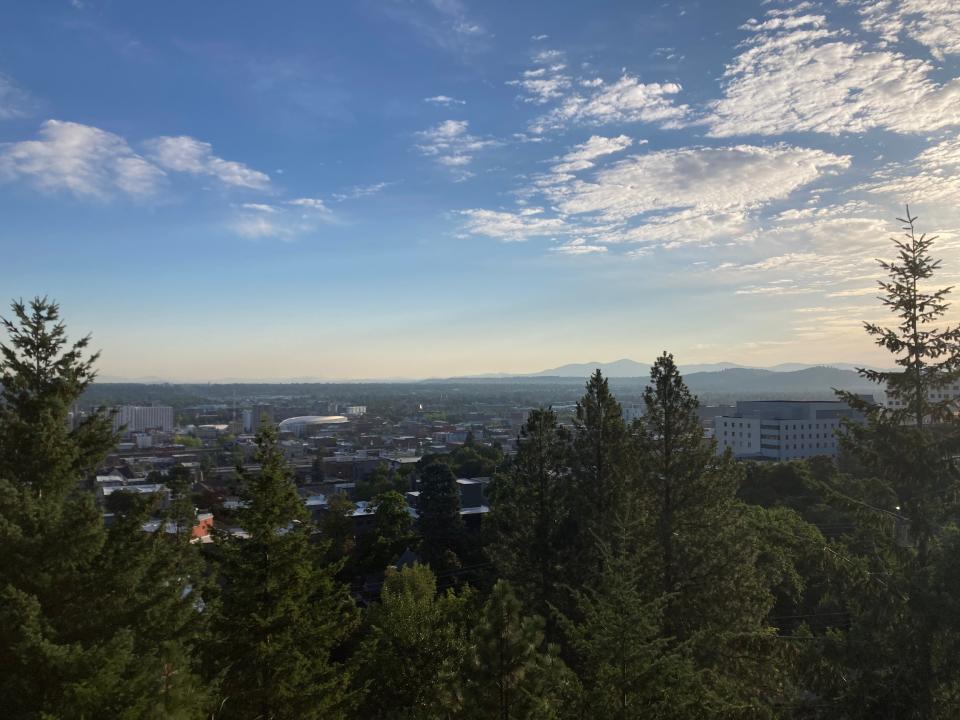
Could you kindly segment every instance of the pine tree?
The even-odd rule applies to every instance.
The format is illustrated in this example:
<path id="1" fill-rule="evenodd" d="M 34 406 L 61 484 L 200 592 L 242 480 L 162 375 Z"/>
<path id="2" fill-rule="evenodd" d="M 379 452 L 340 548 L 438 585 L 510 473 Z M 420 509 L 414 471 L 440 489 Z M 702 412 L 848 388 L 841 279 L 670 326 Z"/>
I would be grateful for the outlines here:
<path id="1" fill-rule="evenodd" d="M 583 581 L 597 565 L 599 554 L 596 547 L 610 539 L 612 513 L 622 511 L 633 502 L 637 468 L 630 435 L 623 419 L 621 407 L 610 391 L 607 379 L 597 370 L 588 381 L 585 395 L 577 404 L 569 462 L 576 497 L 575 538 L 579 567 L 571 568 L 572 575 L 568 579 L 574 585 Z"/>
<path id="2" fill-rule="evenodd" d="M 552 614 L 551 607 L 561 604 L 559 596 L 566 579 L 564 569 L 570 562 L 569 552 L 574 500 L 568 468 L 568 439 L 558 424 L 556 414 L 551 410 L 532 410 L 519 437 L 515 463 L 495 477 L 491 490 L 492 503 L 491 514 L 485 520 L 491 540 L 488 551 L 501 575 L 511 583 L 527 608 L 549 620 Z"/>
<path id="3" fill-rule="evenodd" d="M 582 706 L 586 716 L 621 720 L 640 718 L 698 718 L 708 716 L 711 703 L 687 650 L 663 635 L 663 608 L 668 596 L 650 597 L 642 569 L 637 561 L 635 543 L 638 535 L 636 525 L 618 514 L 613 523 L 617 540 L 616 545 L 603 544 L 600 548 L 602 563 L 595 578 L 585 587 L 575 591 L 574 616 L 561 619 L 583 684 Z"/>
<path id="4" fill-rule="evenodd" d="M 265 423 L 257 437 L 259 473 L 245 478 L 240 496 L 248 504 L 238 513 L 243 535 L 219 534 L 220 573 L 223 580 L 222 611 L 216 620 L 217 640 L 214 656 L 222 671 L 222 718 L 273 718 L 345 718 L 350 707 L 349 676 L 346 665 L 334 658 L 354 626 L 356 613 L 346 588 L 335 580 L 336 567 L 321 564 L 322 548 L 311 543 L 312 526 L 272 427 Z"/>
<path id="5" fill-rule="evenodd" d="M 427 566 L 415 565 L 398 571 L 389 568 L 381 593 L 380 603 L 371 607 L 367 615 L 367 636 L 362 653 L 363 660 L 355 683 L 365 692 L 357 716 L 371 720 L 425 720 L 447 718 L 451 709 L 450 683 L 461 675 L 466 647 L 466 624 L 473 595 L 468 591 L 458 596 L 451 589 L 442 595 L 437 595 L 436 578 Z"/>
<path id="6" fill-rule="evenodd" d="M 544 645 L 543 618 L 523 615 L 521 605 L 507 581 L 499 580 L 495 585 L 472 634 L 460 686 L 461 707 L 457 717 L 508 720 L 534 720 L 564 717 L 564 713 L 571 708 L 567 701 L 574 696 L 575 682 L 570 672 L 559 658 L 556 647 Z"/>
<path id="7" fill-rule="evenodd" d="M 89 337 L 70 344 L 56 303 L 38 297 L 28 304 L 13 302 L 13 319 L 3 319 L 10 345 L 1 345 L 0 454 L 0 641 L 0 699 L 7 718 L 57 717 L 180 718 L 197 717 L 204 699 L 194 671 L 198 595 L 187 592 L 198 578 L 184 571 L 189 550 L 142 531 L 145 508 L 118 522 L 108 535 L 86 479 L 115 443 L 109 417 L 94 414 L 71 429 L 68 412 L 95 377 L 96 354 L 85 358 Z"/>
<path id="8" fill-rule="evenodd" d="M 717 456 L 714 442 L 705 440 L 697 412 L 698 402 L 685 385 L 671 355 L 665 353 L 654 363 L 645 395 L 645 415 L 639 429 L 640 454 L 645 468 L 640 503 L 648 520 L 640 545 L 646 579 L 663 599 L 663 635 L 676 644 L 688 644 L 699 669 L 708 670 L 717 680 L 716 691 L 734 706 L 761 704 L 758 678 L 766 672 L 765 662 L 772 644 L 763 620 L 773 600 L 757 565 L 758 539 L 745 507 L 736 497 L 740 475 L 729 455 Z"/>

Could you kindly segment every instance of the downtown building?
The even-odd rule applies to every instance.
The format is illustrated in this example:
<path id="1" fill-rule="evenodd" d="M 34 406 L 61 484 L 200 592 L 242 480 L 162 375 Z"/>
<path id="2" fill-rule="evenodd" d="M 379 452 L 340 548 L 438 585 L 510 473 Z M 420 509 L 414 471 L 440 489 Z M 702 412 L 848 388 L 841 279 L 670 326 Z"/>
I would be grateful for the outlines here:
<path id="1" fill-rule="evenodd" d="M 125 405 L 114 408 L 112 419 L 114 432 L 137 433 L 152 431 L 172 432 L 174 428 L 174 412 L 172 406 L 141 406 Z"/>
<path id="2" fill-rule="evenodd" d="M 862 420 L 862 415 L 843 401 L 772 401 L 737 401 L 734 414 L 719 415 L 714 418 L 714 432 L 717 453 L 721 454 L 729 449 L 736 458 L 779 461 L 808 458 L 822 455 L 836 457 L 839 449 L 837 433 L 843 419 Z"/>

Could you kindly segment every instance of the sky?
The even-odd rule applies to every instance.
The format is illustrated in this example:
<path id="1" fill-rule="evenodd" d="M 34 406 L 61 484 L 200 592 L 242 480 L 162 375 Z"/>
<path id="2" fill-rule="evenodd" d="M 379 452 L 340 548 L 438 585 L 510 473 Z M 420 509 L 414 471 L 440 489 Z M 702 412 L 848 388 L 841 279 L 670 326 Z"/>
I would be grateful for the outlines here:
<path id="1" fill-rule="evenodd" d="M 570 362 L 650 359 L 669 349 L 680 363 L 888 362 L 862 330 L 862 321 L 888 317 L 876 297 L 877 257 L 888 257 L 907 202 L 923 230 L 939 234 L 940 284 L 960 282 L 960 8 L 954 0 L 849 0 L 834 2 L 612 2 L 464 0 L 206 1 L 35 0 L 0 5 L 0 297 L 55 297 L 74 336 L 92 332 L 103 378 L 160 378 L 171 380 L 433 377 L 492 372 L 532 372 Z"/>

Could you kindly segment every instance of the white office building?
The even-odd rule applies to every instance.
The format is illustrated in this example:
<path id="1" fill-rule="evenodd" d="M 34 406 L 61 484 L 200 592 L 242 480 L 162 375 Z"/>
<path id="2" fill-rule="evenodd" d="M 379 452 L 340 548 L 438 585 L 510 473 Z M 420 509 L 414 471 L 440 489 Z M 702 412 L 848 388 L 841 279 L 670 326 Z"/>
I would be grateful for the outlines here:
<path id="1" fill-rule="evenodd" d="M 714 436 L 717 441 L 717 451 L 719 455 L 729 448 L 735 457 L 765 459 L 781 461 L 825 455 L 836 456 L 839 448 L 837 434 L 842 418 L 860 419 L 861 415 L 842 401 L 737 401 L 735 414 L 714 417 Z"/>
<path id="2" fill-rule="evenodd" d="M 129 405 L 116 407 L 113 416 L 113 428 L 115 432 L 123 431 L 127 433 L 140 433 L 151 430 L 157 430 L 165 432 L 172 432 L 174 428 L 174 415 L 173 408 L 169 406 L 134 406 Z"/>

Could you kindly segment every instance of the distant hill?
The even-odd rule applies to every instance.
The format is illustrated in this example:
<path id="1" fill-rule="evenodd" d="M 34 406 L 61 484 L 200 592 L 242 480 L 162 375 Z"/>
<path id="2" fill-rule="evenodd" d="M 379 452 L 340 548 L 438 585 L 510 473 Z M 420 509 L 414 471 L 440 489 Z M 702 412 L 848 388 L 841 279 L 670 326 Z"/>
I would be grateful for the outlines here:
<path id="1" fill-rule="evenodd" d="M 525 375 L 529 377 L 587 377 L 599 368 L 606 377 L 647 377 L 652 363 L 643 363 L 625 358 L 611 362 L 593 362 L 569 364 Z M 682 366 L 681 371 L 685 373 L 705 372 L 744 367 L 735 363 L 724 362 L 706 364 Z"/>
<path id="2" fill-rule="evenodd" d="M 775 393 L 779 395 L 794 393 L 801 395 L 824 391 L 834 388 L 865 393 L 878 394 L 878 386 L 863 379 L 854 370 L 831 367 L 808 367 L 803 369 L 791 371 L 778 371 L 748 368 L 733 368 L 717 372 L 692 373 L 684 376 L 685 381 L 694 393 Z"/>
<path id="3" fill-rule="evenodd" d="M 472 379 L 556 377 L 561 378 L 586 378 L 598 368 L 608 378 L 636 378 L 648 376 L 652 362 L 645 363 L 624 358 L 610 362 L 599 362 L 573 363 L 532 373 L 520 373 L 516 374 L 496 373 L 468 376 Z M 751 369 L 762 370 L 774 373 L 788 373 L 818 367 L 825 367 L 852 371 L 861 366 L 849 363 L 784 363 L 768 367 L 748 366 L 731 362 L 717 362 L 698 364 L 680 364 L 680 372 L 686 376 L 698 373 L 723 371 L 737 369 Z"/>

